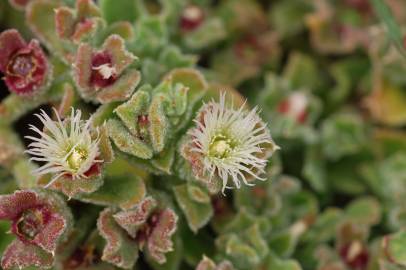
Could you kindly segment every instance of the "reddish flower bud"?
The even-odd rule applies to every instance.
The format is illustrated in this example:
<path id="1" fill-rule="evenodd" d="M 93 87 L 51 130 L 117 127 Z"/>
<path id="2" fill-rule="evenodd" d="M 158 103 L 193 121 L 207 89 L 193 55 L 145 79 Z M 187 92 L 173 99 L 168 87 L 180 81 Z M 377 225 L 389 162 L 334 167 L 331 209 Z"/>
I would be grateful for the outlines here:
<path id="1" fill-rule="evenodd" d="M 350 243 L 342 246 L 339 251 L 341 257 L 348 266 L 355 270 L 361 270 L 366 269 L 366 268 L 368 264 L 369 256 L 368 252 L 363 244 L 358 241 L 354 241 Z"/>
<path id="2" fill-rule="evenodd" d="M 253 62 L 258 62 L 258 56 L 257 52 L 261 52 L 263 49 L 262 45 L 259 41 L 257 37 L 252 35 L 248 35 L 236 43 L 234 47 L 234 50 L 237 57 L 244 61 L 251 59 L 254 57 Z"/>
<path id="3" fill-rule="evenodd" d="M 267 32 L 263 32 L 265 33 L 255 35 L 251 34 L 245 36 L 239 40 L 233 45 L 232 49 L 235 56 L 242 64 L 247 65 L 263 65 L 269 62 L 277 50 L 275 40 L 276 42 L 276 37 L 273 33 Z"/>
<path id="4" fill-rule="evenodd" d="M 30 1 L 31 0 L 9 0 L 9 3 L 14 7 L 18 9 L 24 9 Z"/>
<path id="5" fill-rule="evenodd" d="M 50 71 L 50 67 L 45 54 L 41 48 L 37 40 L 33 40 L 27 44 L 16 30 L 12 29 L 0 33 L 0 71 L 5 75 L 4 79 L 9 90 L 19 95 L 28 96 L 32 96 L 40 90 L 43 89 Z"/>
<path id="6" fill-rule="evenodd" d="M 19 237 L 5 250 L 2 260 L 2 267 L 7 269 L 17 266 L 23 267 L 33 265 L 45 267 L 50 267 L 52 263 L 52 258 L 58 244 L 66 235 L 71 226 L 72 218 L 71 214 L 63 199 L 53 192 L 40 190 L 24 190 L 18 191 L 11 195 L 4 195 L 0 196 L 0 219 L 7 219 L 12 221 L 12 233 Z M 26 256 L 21 256 L 23 252 Z"/>
<path id="7" fill-rule="evenodd" d="M 307 119 L 308 112 L 307 111 L 308 103 L 308 99 L 305 94 L 304 94 L 300 92 L 297 92 L 292 94 L 285 99 L 280 102 L 277 108 L 277 111 L 282 114 L 292 118 L 296 120 L 297 123 L 304 124 Z"/>
<path id="8" fill-rule="evenodd" d="M 115 101 L 122 101 L 128 99 L 134 91 L 140 80 L 140 74 L 135 68 L 129 67 L 136 58 L 133 54 L 127 51 L 125 47 L 125 42 L 119 35 L 111 35 L 105 41 L 101 49 L 97 50 L 87 43 L 82 43 L 79 45 L 74 65 L 75 66 L 74 77 L 80 94 L 86 99 L 91 99 L 103 103 L 107 103 Z"/>
<path id="9" fill-rule="evenodd" d="M 195 5 L 188 5 L 183 11 L 181 15 L 180 22 L 179 22 L 181 30 L 185 32 L 190 32 L 196 29 L 203 23 L 205 16 L 204 12 L 199 6 Z"/>

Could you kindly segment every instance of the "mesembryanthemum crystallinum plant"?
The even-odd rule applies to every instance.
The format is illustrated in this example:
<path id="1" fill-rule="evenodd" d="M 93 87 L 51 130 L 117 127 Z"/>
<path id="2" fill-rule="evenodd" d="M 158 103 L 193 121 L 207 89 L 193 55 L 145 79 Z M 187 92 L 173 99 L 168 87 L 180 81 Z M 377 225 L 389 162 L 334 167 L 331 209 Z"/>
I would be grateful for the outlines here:
<path id="1" fill-rule="evenodd" d="M 0 85 L 0 252 L 2 269 L 19 269 L 252 270 L 399 270 L 406 267 L 405 243 L 406 149 L 405 71 L 402 29 L 396 23 L 405 24 L 406 4 L 399 0 L 387 1 L 389 9 L 382 0 L 333 1 L 259 0 L 170 0 L 1 0 L 0 8 L 0 69 L 4 83 Z M 374 14 L 373 6 L 388 26 L 390 40 Z"/>
<path id="2" fill-rule="evenodd" d="M 74 4 L 41 0 L 22 3 L 12 2 L 25 12 L 31 28 L 48 50 L 42 49 L 36 39 L 27 45 L 17 30 L 11 29 L 0 34 L 0 62 L 7 86 L 12 93 L 7 99 L 11 102 L 2 112 L 10 115 L 10 119 L 4 121 L 4 130 L 10 129 L 8 125 L 32 109 L 44 104 L 52 104 L 52 110 L 42 110 L 34 115 L 25 137 L 29 142 L 26 151 L 9 152 L 12 170 L 29 178 L 14 194 L 0 196 L 1 218 L 11 220 L 11 232 L 17 237 L 3 253 L 2 267 L 6 269 L 29 267 L 75 269 L 80 267 L 121 268 L 130 269 L 137 266 L 140 259 L 154 268 L 180 269 L 184 240 L 181 231 L 198 231 L 203 229 L 213 215 L 212 197 L 226 195 L 226 188 L 253 185 L 257 179 L 266 180 L 266 167 L 268 159 L 277 147 L 272 140 L 266 124 L 261 120 L 256 108 L 251 111 L 235 90 L 212 85 L 201 72 L 194 68 L 176 45 L 161 56 L 147 50 L 154 42 L 154 31 L 168 31 L 165 24 L 169 18 L 151 19 L 136 33 L 145 35 L 145 39 L 134 39 L 132 22 L 106 22 L 99 5 L 89 0 L 77 0 Z M 142 80 L 148 61 L 161 65 L 158 75 L 159 83 Z M 199 269 L 215 265 L 207 256 L 200 262 L 191 263 Z M 225 261 L 219 264 L 220 269 L 232 269 L 232 263 Z M 198 214 L 202 206 L 208 209 L 208 214 Z M 211 96 L 215 98 L 208 103 L 203 103 Z M 235 107 L 228 101 L 237 100 Z"/>

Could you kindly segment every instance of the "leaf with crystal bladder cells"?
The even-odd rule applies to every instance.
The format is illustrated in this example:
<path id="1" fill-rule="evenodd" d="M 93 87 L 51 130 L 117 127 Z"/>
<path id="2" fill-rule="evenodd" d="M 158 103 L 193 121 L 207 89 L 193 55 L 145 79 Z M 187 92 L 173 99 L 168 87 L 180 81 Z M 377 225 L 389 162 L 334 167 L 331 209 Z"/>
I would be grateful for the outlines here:
<path id="1" fill-rule="evenodd" d="M 330 117 L 322 123 L 321 132 L 321 137 L 323 149 L 322 149 L 327 158 L 331 160 L 337 160 L 343 156 L 353 154 L 359 152 L 364 147 L 367 142 L 367 128 L 360 116 L 353 113 L 339 113 Z"/>
<path id="2" fill-rule="evenodd" d="M 406 52 L 404 46 L 404 37 L 400 28 L 400 27 L 396 21 L 394 16 L 391 10 L 384 0 L 369 0 L 373 7 L 375 12 L 382 22 L 386 28 L 389 37 L 402 55 L 406 58 Z"/>
<path id="3" fill-rule="evenodd" d="M 2 254 L 7 246 L 9 245 L 14 238 L 14 236 L 10 234 L 6 233 L 11 230 L 10 225 L 10 223 L 6 221 L 0 221 L 0 232 L 1 236 L 0 241 L 0 254 Z"/>
<path id="4" fill-rule="evenodd" d="M 345 217 L 358 224 L 374 225 L 380 222 L 381 218 L 381 207 L 379 201 L 372 197 L 363 197 L 365 198 L 360 198 L 354 201 L 346 208 L 345 213 Z"/>
<path id="5" fill-rule="evenodd" d="M 176 199 L 186 217 L 189 226 L 193 232 L 197 232 L 197 231 L 208 223 L 213 215 L 213 209 L 210 201 L 208 202 L 200 202 L 193 197 L 191 195 L 188 191 L 188 185 L 187 184 L 174 187 L 174 191 Z"/>
<path id="6" fill-rule="evenodd" d="M 102 258 L 103 261 L 106 261 L 122 268 L 128 269 L 132 269 L 134 265 L 138 258 L 138 246 L 137 242 L 128 235 L 126 231 L 117 224 L 113 218 L 114 210 L 109 208 L 105 208 L 100 214 L 97 223 L 97 227 L 101 236 L 106 240 L 107 244 L 104 248 Z"/>
<path id="7" fill-rule="evenodd" d="M 166 174 L 172 174 L 172 166 L 175 160 L 175 151 L 176 149 L 173 143 L 169 143 L 166 148 L 158 154 L 152 159 L 151 160 L 151 164 L 162 172 Z M 159 173 L 154 170 L 154 172 Z"/>
<path id="8" fill-rule="evenodd" d="M 194 69 L 190 68 L 179 68 L 173 70 L 165 76 L 164 80 L 168 80 L 172 82 L 172 85 L 180 84 L 188 88 L 187 95 L 187 107 L 186 111 L 183 116 L 183 119 L 187 120 L 190 119 L 193 113 L 195 105 L 200 101 L 207 92 L 208 88 L 208 84 L 202 74 L 198 71 Z M 189 121 L 183 121 L 176 127 L 178 131 L 185 126 Z"/>
<path id="9" fill-rule="evenodd" d="M 134 91 L 141 79 L 141 75 L 139 71 L 134 69 L 129 69 L 124 72 L 118 80 L 112 85 L 107 87 L 100 91 L 97 95 L 97 100 L 103 104 L 109 103 L 115 101 L 124 101 L 128 99 Z"/>
<path id="10" fill-rule="evenodd" d="M 62 43 L 56 32 L 55 19 L 54 20 L 55 13 L 55 9 L 61 5 L 61 1 L 49 0 L 40 0 L 36 1 L 30 1 L 27 7 L 26 12 L 26 16 L 27 24 L 30 28 L 48 47 L 48 48 L 56 51 L 60 53 L 64 52 L 63 44 Z"/>
<path id="11" fill-rule="evenodd" d="M 141 201 L 144 197 L 146 193 L 146 189 L 144 181 L 147 177 L 146 173 L 132 166 L 126 161 L 117 157 L 114 162 L 106 166 L 106 176 L 104 180 L 104 184 L 97 191 L 90 194 L 86 194 L 79 197 L 80 200 L 96 204 L 110 206 L 118 206 L 123 209 L 128 209 Z"/>
<path id="12" fill-rule="evenodd" d="M 146 112 L 147 109 L 150 102 L 150 97 L 147 91 L 151 90 L 150 86 L 146 85 L 142 87 L 126 102 L 117 107 L 114 111 L 120 119 L 125 125 L 133 135 L 137 135 L 137 127 L 138 129 L 137 121 L 134 120 L 138 118 L 138 116 Z"/>
<path id="13" fill-rule="evenodd" d="M 144 58 L 150 57 L 154 59 L 159 52 L 168 44 L 168 31 L 167 26 L 164 21 L 163 17 L 159 16 L 144 16 L 138 20 L 135 26 L 135 39 L 128 45 L 132 47 L 130 50 Z"/>
<path id="14" fill-rule="evenodd" d="M 127 129 L 119 120 L 115 119 L 110 119 L 107 123 L 107 127 L 109 131 L 109 135 L 112 140 L 119 150 L 125 153 L 144 159 L 152 159 L 153 153 L 151 147 L 136 137 L 131 134 Z"/>
<path id="15" fill-rule="evenodd" d="M 36 177 L 31 173 L 37 166 L 33 163 L 29 162 L 28 158 L 24 157 L 22 157 L 16 161 L 13 165 L 12 169 L 14 177 L 17 182 L 19 187 L 22 188 L 32 188 L 36 186 Z"/>
<path id="16" fill-rule="evenodd" d="M 162 94 L 158 94 L 153 97 L 148 111 L 148 115 L 150 123 L 148 131 L 149 131 L 152 146 L 155 152 L 161 152 L 164 148 L 168 138 L 168 132 L 169 124 L 167 116 L 165 114 L 165 107 L 168 100 L 166 96 Z"/>
<path id="17" fill-rule="evenodd" d="M 183 251 L 183 247 L 179 234 L 175 233 L 175 234 L 172 238 L 173 245 L 173 250 L 165 254 L 166 260 L 165 264 L 160 264 L 150 256 L 146 256 L 148 262 L 152 269 L 157 270 L 176 270 L 180 269 L 180 263 L 182 262 L 182 258 L 184 254 Z"/>
<path id="18" fill-rule="evenodd" d="M 243 231 L 222 235 L 216 239 L 216 245 L 218 249 L 225 253 L 226 256 L 232 261 L 234 265 L 238 265 L 242 268 L 251 269 L 258 264 L 268 255 L 269 251 L 268 245 L 263 236 L 260 230 L 260 223 L 253 223 L 250 227 Z"/>
<path id="19" fill-rule="evenodd" d="M 302 269 L 299 264 L 299 263 L 293 260 L 284 260 L 279 258 L 275 255 L 274 254 L 270 254 L 267 259 L 266 259 L 264 264 L 261 269 L 268 270 L 300 270 Z"/>
<path id="20" fill-rule="evenodd" d="M 192 49 L 201 49 L 206 48 L 226 38 L 227 33 L 224 26 L 223 21 L 218 18 L 209 18 L 203 25 L 194 31 L 187 34 L 184 39 L 184 44 L 188 47 Z"/>
<path id="21" fill-rule="evenodd" d="M 258 254 L 256 250 L 245 242 L 236 234 L 225 235 L 221 236 L 216 240 L 216 244 L 218 248 L 224 252 L 226 256 L 234 265 L 238 265 L 242 269 L 255 269 L 254 267 L 260 263 L 261 259 Z"/>
<path id="22" fill-rule="evenodd" d="M 384 242 L 386 253 L 389 257 L 390 260 L 400 265 L 405 266 L 406 266 L 406 231 L 402 230 L 397 233 L 385 237 Z"/>
<path id="23" fill-rule="evenodd" d="M 187 226 L 179 226 L 180 233 L 184 248 L 183 254 L 183 258 L 188 264 L 193 265 L 197 265 L 200 260 L 201 260 L 203 255 L 206 256 L 214 256 L 215 250 L 214 244 L 214 240 L 208 231 L 204 230 L 199 231 L 197 234 L 193 233 Z"/>
<path id="24" fill-rule="evenodd" d="M 295 249 L 297 242 L 297 238 L 292 234 L 290 230 L 287 230 L 283 231 L 273 235 L 272 238 L 269 242 L 269 244 L 272 250 L 277 254 L 282 257 L 287 257 L 291 256 Z"/>
<path id="25" fill-rule="evenodd" d="M 100 0 L 99 2 L 100 10 L 101 8 L 103 18 L 109 23 L 120 21 L 127 21 L 134 22 L 141 13 L 142 10 L 139 8 L 143 7 L 140 4 L 141 1 L 129 0 L 120 0 L 118 5 L 117 0 Z"/>
<path id="26" fill-rule="evenodd" d="M 343 216 L 342 210 L 337 208 L 328 208 L 322 213 L 318 215 L 316 220 L 309 230 L 304 234 L 303 239 L 308 242 L 326 242 L 331 240 L 336 236 L 337 225 Z"/>

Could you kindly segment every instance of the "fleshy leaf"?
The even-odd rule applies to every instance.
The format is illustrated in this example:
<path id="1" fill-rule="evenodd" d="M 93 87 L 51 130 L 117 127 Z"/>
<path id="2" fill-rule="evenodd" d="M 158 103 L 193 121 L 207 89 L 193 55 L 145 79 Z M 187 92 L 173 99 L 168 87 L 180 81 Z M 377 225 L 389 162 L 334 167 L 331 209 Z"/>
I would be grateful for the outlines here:
<path id="1" fill-rule="evenodd" d="M 125 211 L 120 212 L 114 215 L 113 216 L 117 223 L 123 228 L 124 228 L 131 237 L 135 238 L 139 228 L 146 223 L 153 210 L 157 207 L 157 202 L 151 197 L 147 197 L 138 204 L 132 209 Z"/>
<path id="2" fill-rule="evenodd" d="M 209 258 L 205 256 L 203 256 L 203 258 L 196 267 L 196 269 L 194 270 L 233 270 L 234 268 L 230 262 L 228 261 L 223 261 L 221 262 L 217 265 Z"/>
<path id="3" fill-rule="evenodd" d="M 107 206 L 117 206 L 124 210 L 132 208 L 135 205 L 141 202 L 146 193 L 146 188 L 144 182 L 144 178 L 146 178 L 146 174 L 142 171 L 138 170 L 125 161 L 117 157 L 114 162 L 106 167 L 106 174 L 103 185 L 95 192 L 88 194 L 83 194 L 77 197 L 77 199 L 95 204 Z"/>
<path id="4" fill-rule="evenodd" d="M 208 223 L 213 215 L 213 209 L 210 200 L 208 201 L 196 199 L 189 191 L 188 193 L 189 186 L 192 186 L 192 184 L 186 185 L 187 184 L 174 187 L 174 192 L 178 203 L 185 215 L 189 225 L 192 231 L 196 233 L 197 231 Z M 193 186 L 197 189 L 199 187 Z M 200 188 L 200 192 L 204 192 L 201 190 Z M 207 194 L 202 196 L 208 196 Z"/>
<path id="5" fill-rule="evenodd" d="M 75 4 L 75 10 L 64 6 L 59 8 L 55 10 L 55 24 L 57 33 L 59 37 L 68 40 L 72 42 L 77 43 L 94 34 L 103 23 L 104 22 L 97 17 L 100 17 L 100 12 L 97 6 L 93 1 L 89 0 L 78 0 Z"/>
<path id="6" fill-rule="evenodd" d="M 226 37 L 226 33 L 224 25 L 222 21 L 217 18 L 213 18 L 208 20 L 196 30 L 192 32 L 186 34 L 184 38 L 184 42 L 186 46 L 192 49 L 200 49 L 211 46 L 222 40 Z"/>
<path id="7" fill-rule="evenodd" d="M 53 258 L 52 254 L 48 253 L 37 246 L 30 244 L 26 244 L 21 241 L 17 239 L 12 242 L 4 252 L 1 262 L 1 266 L 5 269 L 13 269 L 14 267 L 23 268 L 30 266 L 35 266 L 47 269 L 52 267 L 53 262 Z"/>
<path id="8" fill-rule="evenodd" d="M 0 164 L 5 167 L 7 167 L 11 165 L 16 159 L 19 156 L 23 154 L 23 148 L 20 141 L 18 139 L 10 130 L 5 128 L 1 128 L 0 131 Z"/>
<path id="9" fill-rule="evenodd" d="M 103 252 L 102 260 L 106 261 L 125 269 L 131 269 L 135 263 L 138 257 L 138 247 L 137 243 L 134 239 L 130 238 L 126 231 L 119 226 L 115 221 L 113 217 L 114 212 L 111 209 L 107 208 L 102 211 L 97 222 L 97 226 L 102 237 L 106 239 L 107 244 L 104 249 Z"/>
<path id="10" fill-rule="evenodd" d="M 177 227 L 177 223 L 178 217 L 173 210 L 167 208 L 159 213 L 158 219 L 157 223 L 153 229 L 148 239 L 147 246 L 148 254 L 155 260 L 160 264 L 166 263 L 165 253 L 169 252 L 173 250 L 173 244 L 171 238 L 175 232 Z"/>
<path id="11" fill-rule="evenodd" d="M 134 91 L 137 86 L 140 82 L 141 76 L 139 71 L 132 69 L 130 69 L 122 75 L 116 82 L 115 84 L 105 88 L 105 89 L 101 90 L 97 96 L 98 101 L 103 104 L 105 104 L 114 101 L 123 101 L 128 99 Z"/>
<path id="12" fill-rule="evenodd" d="M 384 245 L 386 253 L 390 260 L 402 266 L 406 266 L 406 252 L 405 248 L 406 242 L 406 232 L 404 231 L 398 231 L 400 232 L 385 237 L 384 241 Z"/>
<path id="13" fill-rule="evenodd" d="M 126 0 L 122 1 L 119 6 L 115 1 L 109 0 L 101 0 L 100 5 L 103 17 L 107 20 L 108 23 L 112 23 L 114 22 L 123 20 L 133 22 L 138 17 L 140 10 L 139 3 L 136 1 Z"/>
<path id="14" fill-rule="evenodd" d="M 348 206 L 346 207 L 345 214 L 348 219 L 359 224 L 374 225 L 378 223 L 381 219 L 381 207 L 378 201 L 371 197 L 363 197 L 365 198 L 360 198 L 354 201 Z"/>
<path id="15" fill-rule="evenodd" d="M 55 51 L 61 55 L 65 55 L 65 50 L 62 43 L 56 33 L 56 27 L 54 18 L 55 14 L 55 10 L 61 5 L 61 1 L 47 0 L 41 0 L 37 1 L 30 1 L 26 9 L 26 17 L 27 23 L 30 28 L 41 40 L 41 41 L 45 43 L 49 49 L 57 50 Z"/>
<path id="16" fill-rule="evenodd" d="M 366 142 L 366 128 L 361 119 L 355 115 L 347 113 L 343 113 L 332 116 L 323 123 L 322 130 L 323 152 L 329 158 L 335 160 L 345 155 L 348 155 L 360 150 Z"/>
<path id="17" fill-rule="evenodd" d="M 114 143 L 121 151 L 134 156 L 145 159 L 150 159 L 153 155 L 152 149 L 147 145 L 139 139 L 133 136 L 120 121 L 112 119 L 108 121 L 107 125 L 109 132 L 109 134 L 112 139 Z"/>
<path id="18" fill-rule="evenodd" d="M 264 264 L 264 269 L 273 270 L 271 269 L 286 270 L 300 270 L 302 269 L 298 262 L 293 260 L 283 260 L 272 254 L 273 255 L 268 256 L 265 263 Z M 329 268 L 323 268 L 326 269 L 331 269 Z M 337 268 L 330 268 L 332 269 L 336 269 Z"/>
<path id="19" fill-rule="evenodd" d="M 259 223 L 251 225 L 246 229 L 238 232 L 220 235 L 216 240 L 216 245 L 230 260 L 234 265 L 238 265 L 242 268 L 248 268 L 246 269 L 254 268 L 268 255 L 269 251 L 268 245 L 263 237 Z"/>

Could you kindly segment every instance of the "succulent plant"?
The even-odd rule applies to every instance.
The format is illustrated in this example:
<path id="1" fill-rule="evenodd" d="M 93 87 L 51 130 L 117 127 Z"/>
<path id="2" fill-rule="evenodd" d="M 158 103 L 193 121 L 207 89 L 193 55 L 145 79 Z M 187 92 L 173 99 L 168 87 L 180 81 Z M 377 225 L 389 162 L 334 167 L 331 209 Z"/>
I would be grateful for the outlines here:
<path id="1" fill-rule="evenodd" d="M 404 32 L 406 4 L 401 0 L 274 0 L 170 0 L 2 0 L 0 6 L 0 71 L 3 79 L 0 85 L 0 252 L 2 269 L 25 269 L 244 270 L 399 270 L 406 268 L 406 136 L 405 51 Z"/>

